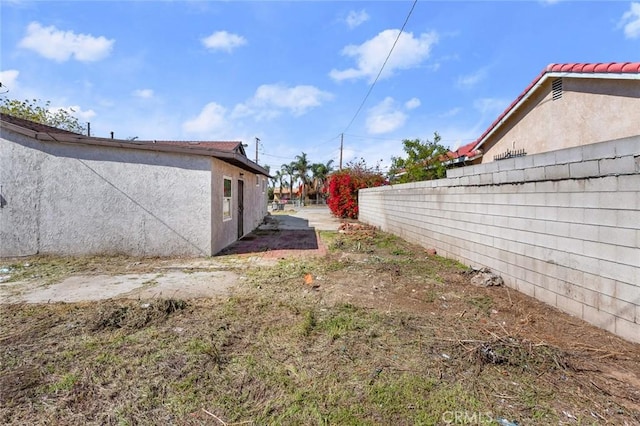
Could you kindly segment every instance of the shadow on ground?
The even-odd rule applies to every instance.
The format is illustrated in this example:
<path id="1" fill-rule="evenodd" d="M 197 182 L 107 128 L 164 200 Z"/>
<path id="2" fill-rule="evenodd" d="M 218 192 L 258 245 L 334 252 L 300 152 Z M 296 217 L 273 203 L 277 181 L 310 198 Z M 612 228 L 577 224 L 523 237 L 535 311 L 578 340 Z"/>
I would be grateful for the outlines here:
<path id="1" fill-rule="evenodd" d="M 268 215 L 262 225 L 252 232 L 221 251 L 217 254 L 218 256 L 238 254 L 258 253 L 277 250 L 317 250 L 319 247 L 315 228 L 309 226 L 309 221 L 301 218 L 288 215 L 279 215 L 276 217 Z"/>

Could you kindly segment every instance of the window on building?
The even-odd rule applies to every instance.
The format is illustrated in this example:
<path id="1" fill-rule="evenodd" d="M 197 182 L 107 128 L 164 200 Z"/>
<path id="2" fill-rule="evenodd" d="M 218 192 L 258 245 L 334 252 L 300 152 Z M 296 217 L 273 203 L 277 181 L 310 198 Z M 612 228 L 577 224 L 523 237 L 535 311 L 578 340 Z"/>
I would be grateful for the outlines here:
<path id="1" fill-rule="evenodd" d="M 262 193 L 265 193 L 266 191 L 266 180 L 264 177 L 262 180 Z"/>
<path id="2" fill-rule="evenodd" d="M 256 180 L 256 186 L 259 186 L 260 184 L 259 179 L 259 175 L 256 174 L 255 176 Z"/>
<path id="3" fill-rule="evenodd" d="M 223 196 L 223 220 L 227 220 L 231 219 L 232 193 L 232 181 L 230 177 L 225 176 L 223 180 L 224 181 Z"/>

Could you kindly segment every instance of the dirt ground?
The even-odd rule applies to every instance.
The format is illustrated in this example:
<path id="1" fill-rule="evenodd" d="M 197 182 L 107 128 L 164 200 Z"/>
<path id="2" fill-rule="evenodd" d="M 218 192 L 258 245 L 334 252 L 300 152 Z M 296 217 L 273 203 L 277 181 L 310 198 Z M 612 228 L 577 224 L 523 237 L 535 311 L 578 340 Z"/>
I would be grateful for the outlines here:
<path id="1" fill-rule="evenodd" d="M 518 424 L 640 424 L 640 346 L 624 340 L 504 286 L 479 287 L 470 283 L 476 273 L 455 262 L 433 256 L 421 248 L 363 227 L 342 233 L 318 231 L 315 247 L 293 247 L 281 232 L 301 229 L 280 229 L 272 222 L 219 257 L 208 259 L 132 259 L 124 257 L 69 260 L 33 258 L 0 262 L 0 274 L 21 274 L 18 281 L 0 283 L 5 326 L 21 328 L 6 315 L 24 303 L 71 302 L 100 299 L 162 299 L 198 300 L 227 301 L 239 297 L 267 297 L 271 304 L 293 305 L 292 298 L 298 297 L 317 308 L 317 315 L 346 304 L 391 318 L 397 318 L 429 342 L 419 343 L 422 356 L 450 363 L 438 369 L 441 381 L 459 382 L 471 371 L 478 375 L 489 374 L 469 367 L 478 361 L 492 371 L 490 387 L 479 391 L 494 409 L 512 413 L 513 418 L 528 419 Z M 521 372 L 539 368 L 531 380 L 532 398 L 548 398 L 547 402 L 534 401 L 524 409 Z M 409 356 L 395 347 L 395 355 L 378 370 L 403 369 L 399 360 Z M 15 339 L 16 334 L 5 329 L 0 338 L 5 344 Z M 352 356 L 361 360 L 374 356 L 370 348 Z M 264 245 L 268 236 L 285 244 L 271 248 Z M 254 287 L 247 288 L 247 277 L 265 275 L 262 281 L 251 278 Z M 410 417 L 396 417 L 399 424 L 413 424 Z M 408 340 L 405 345 L 417 345 L 416 340 Z M 546 418 L 541 407 L 553 414 Z M 289 418 L 284 424 L 297 424 Z M 226 418 L 234 417 L 230 408 Z M 304 308 L 293 307 L 296 313 Z M 193 424 L 224 424 L 214 422 Z M 313 330 L 315 319 L 308 327 Z"/>
<path id="2" fill-rule="evenodd" d="M 329 230 L 336 231 L 341 222 L 328 214 L 325 206 L 295 210 L 291 209 L 267 216 L 263 224 L 256 230 L 230 246 L 213 258 L 198 258 L 158 259 L 154 258 L 134 259 L 115 257 L 103 259 L 102 264 L 81 273 L 66 271 L 70 275 L 47 281 L 47 276 L 40 276 L 41 272 L 31 267 L 34 262 L 27 259 L 6 259 L 0 263 L 0 303 L 36 303 L 92 301 L 119 298 L 133 299 L 166 297 L 188 299 L 229 295 L 233 286 L 241 280 L 243 269 L 274 264 L 279 259 L 290 256 L 315 256 L 325 254 L 327 249 L 317 237 L 317 231 Z M 20 274 L 14 274 L 17 268 Z"/>

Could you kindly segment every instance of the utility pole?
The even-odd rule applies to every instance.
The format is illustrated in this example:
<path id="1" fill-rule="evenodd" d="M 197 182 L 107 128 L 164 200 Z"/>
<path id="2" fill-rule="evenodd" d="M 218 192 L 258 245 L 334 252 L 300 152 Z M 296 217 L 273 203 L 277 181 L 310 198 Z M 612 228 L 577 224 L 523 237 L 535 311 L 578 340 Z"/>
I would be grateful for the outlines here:
<path id="1" fill-rule="evenodd" d="M 341 137 L 340 154 L 339 168 L 340 172 L 342 170 L 343 154 L 343 138 L 344 134 L 342 133 L 341 132 Z"/>
<path id="2" fill-rule="evenodd" d="M 260 140 L 257 136 L 255 139 L 256 140 L 255 157 L 255 163 L 258 164 L 258 147 Z"/>

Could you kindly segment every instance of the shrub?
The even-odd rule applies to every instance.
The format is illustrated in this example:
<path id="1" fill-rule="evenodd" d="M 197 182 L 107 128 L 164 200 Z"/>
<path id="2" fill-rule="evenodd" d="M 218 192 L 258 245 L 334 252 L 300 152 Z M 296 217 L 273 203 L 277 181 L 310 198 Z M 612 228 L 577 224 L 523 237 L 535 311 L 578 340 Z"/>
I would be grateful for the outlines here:
<path id="1" fill-rule="evenodd" d="M 358 192 L 360 189 L 380 186 L 386 184 L 386 180 L 378 168 L 368 168 L 362 159 L 356 163 L 348 163 L 346 168 L 340 171 L 332 173 L 329 177 L 328 184 L 328 204 L 331 211 L 335 216 L 342 218 L 358 219 Z"/>

